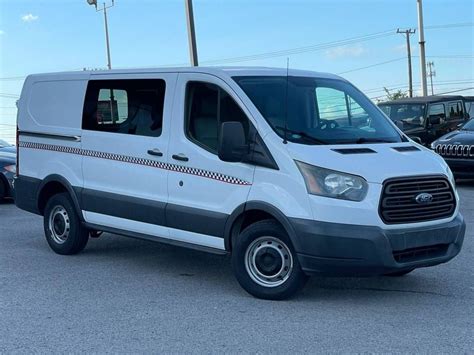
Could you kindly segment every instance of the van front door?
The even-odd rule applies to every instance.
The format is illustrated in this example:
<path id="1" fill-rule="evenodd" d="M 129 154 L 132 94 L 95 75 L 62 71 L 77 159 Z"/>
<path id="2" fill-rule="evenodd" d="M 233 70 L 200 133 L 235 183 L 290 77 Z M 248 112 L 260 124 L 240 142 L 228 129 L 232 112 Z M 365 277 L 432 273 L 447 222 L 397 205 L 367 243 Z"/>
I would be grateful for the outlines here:
<path id="1" fill-rule="evenodd" d="M 168 180 L 169 202 L 166 209 L 166 219 L 172 235 L 185 235 L 192 241 L 202 245 L 220 249 L 224 248 L 224 229 L 228 216 L 240 205 L 246 201 L 252 184 L 255 166 L 243 163 L 230 163 L 221 161 L 216 154 L 220 123 L 226 121 L 240 121 L 248 133 L 250 123 L 249 115 L 232 89 L 222 80 L 210 75 L 195 73 L 179 74 L 177 84 L 172 123 L 172 130 L 168 155 L 171 166 Z"/>
<path id="2" fill-rule="evenodd" d="M 165 208 L 167 201 L 167 170 L 168 145 L 170 130 L 170 118 L 176 74 L 133 75 L 104 74 L 94 76 L 89 82 L 84 105 L 82 143 L 84 185 L 81 196 L 81 202 L 85 220 L 89 223 L 102 226 L 143 234 L 165 237 L 169 236 L 165 221 Z"/>

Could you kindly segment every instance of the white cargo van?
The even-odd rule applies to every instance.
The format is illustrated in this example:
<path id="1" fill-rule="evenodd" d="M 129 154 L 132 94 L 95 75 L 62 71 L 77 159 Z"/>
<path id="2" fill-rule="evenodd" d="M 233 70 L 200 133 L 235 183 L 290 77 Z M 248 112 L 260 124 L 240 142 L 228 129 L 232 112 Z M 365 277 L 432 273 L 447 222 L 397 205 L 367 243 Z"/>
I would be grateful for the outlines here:
<path id="1" fill-rule="evenodd" d="M 198 68 L 96 71 L 32 75 L 26 79 L 19 103 L 18 122 L 18 161 L 16 182 L 16 203 L 20 208 L 44 216 L 44 229 L 49 246 L 58 254 L 73 254 L 82 250 L 90 237 L 101 231 L 171 243 L 218 253 L 231 253 L 233 269 L 241 286 L 254 296 L 269 299 L 283 299 L 295 293 L 311 274 L 356 275 L 403 275 L 415 269 L 447 262 L 460 252 L 465 232 L 452 173 L 441 157 L 408 139 L 367 97 L 347 81 L 337 76 L 306 71 L 260 68 Z"/>

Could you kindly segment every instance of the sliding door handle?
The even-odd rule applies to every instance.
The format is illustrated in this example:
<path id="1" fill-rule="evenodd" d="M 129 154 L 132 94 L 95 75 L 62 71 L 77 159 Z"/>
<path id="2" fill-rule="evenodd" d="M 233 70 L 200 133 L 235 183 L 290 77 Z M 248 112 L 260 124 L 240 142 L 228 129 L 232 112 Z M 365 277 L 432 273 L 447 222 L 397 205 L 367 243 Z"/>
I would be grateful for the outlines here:
<path id="1" fill-rule="evenodd" d="M 155 148 L 156 149 L 151 149 L 146 152 L 149 154 L 155 156 L 159 156 L 159 157 L 163 156 L 163 154 L 160 150 Z"/>
<path id="2" fill-rule="evenodd" d="M 189 161 L 189 158 L 184 155 L 185 154 L 179 153 L 181 154 L 173 154 L 172 157 L 173 159 L 181 161 Z"/>

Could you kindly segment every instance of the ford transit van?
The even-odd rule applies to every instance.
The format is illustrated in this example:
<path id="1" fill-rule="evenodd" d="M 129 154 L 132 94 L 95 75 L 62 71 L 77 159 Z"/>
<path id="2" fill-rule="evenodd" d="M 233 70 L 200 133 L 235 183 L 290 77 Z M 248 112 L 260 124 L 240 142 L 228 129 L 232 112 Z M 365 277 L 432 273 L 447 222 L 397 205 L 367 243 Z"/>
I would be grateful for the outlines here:
<path id="1" fill-rule="evenodd" d="M 441 157 L 409 139 L 362 92 L 345 80 L 334 75 L 306 71 L 263 68 L 197 68 L 93 71 L 32 75 L 26 79 L 19 102 L 18 123 L 18 160 L 15 183 L 17 207 L 43 216 L 46 239 L 50 247 L 58 254 L 74 254 L 84 249 L 90 237 L 103 231 L 231 255 L 232 267 L 241 286 L 253 296 L 268 299 L 283 299 L 291 296 L 304 285 L 309 275 L 403 275 L 415 269 L 447 262 L 458 254 L 462 246 L 465 230 L 452 173 Z"/>

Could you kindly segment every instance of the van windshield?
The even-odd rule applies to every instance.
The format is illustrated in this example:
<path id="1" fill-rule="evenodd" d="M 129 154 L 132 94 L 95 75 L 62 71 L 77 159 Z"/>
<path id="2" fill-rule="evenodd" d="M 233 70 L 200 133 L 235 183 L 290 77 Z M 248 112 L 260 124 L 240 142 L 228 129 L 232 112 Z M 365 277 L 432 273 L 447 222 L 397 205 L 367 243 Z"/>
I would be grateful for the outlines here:
<path id="1" fill-rule="evenodd" d="M 403 138 L 386 118 L 370 100 L 352 85 L 342 80 L 322 79 L 309 77 L 281 76 L 242 76 L 233 78 L 244 91 L 273 129 L 281 137 L 286 137 L 288 141 L 303 144 L 338 144 L 387 143 L 401 142 Z"/>

